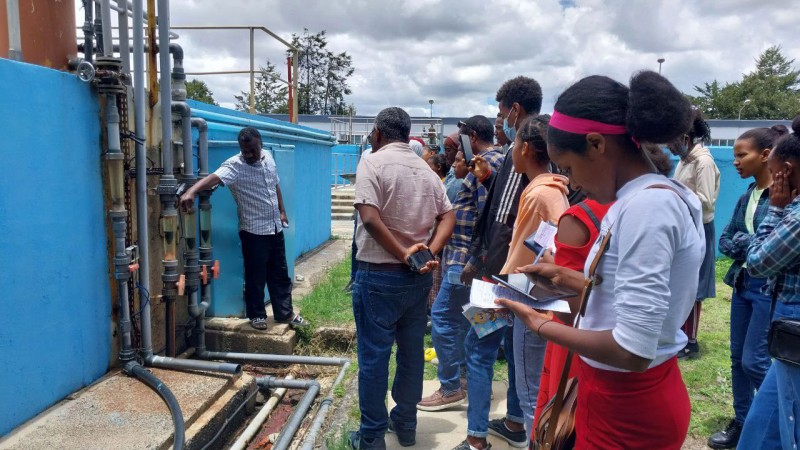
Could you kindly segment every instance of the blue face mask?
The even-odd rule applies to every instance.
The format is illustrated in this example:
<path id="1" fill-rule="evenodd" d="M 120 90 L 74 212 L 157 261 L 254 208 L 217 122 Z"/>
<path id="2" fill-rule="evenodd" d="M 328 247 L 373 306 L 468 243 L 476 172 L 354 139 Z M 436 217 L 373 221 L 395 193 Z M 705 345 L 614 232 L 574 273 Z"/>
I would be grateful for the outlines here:
<path id="1" fill-rule="evenodd" d="M 513 108 L 503 120 L 503 131 L 509 141 L 513 142 L 515 140 L 516 132 L 515 126 L 517 121 L 516 117 L 513 125 L 509 126 L 508 119 L 513 111 Z"/>

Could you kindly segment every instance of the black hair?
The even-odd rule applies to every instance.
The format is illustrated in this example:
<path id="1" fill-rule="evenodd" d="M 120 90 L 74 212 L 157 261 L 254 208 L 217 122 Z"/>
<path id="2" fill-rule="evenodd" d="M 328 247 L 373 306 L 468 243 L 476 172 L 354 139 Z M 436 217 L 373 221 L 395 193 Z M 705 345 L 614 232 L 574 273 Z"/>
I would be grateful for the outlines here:
<path id="1" fill-rule="evenodd" d="M 762 127 L 751 129 L 741 134 L 736 140 L 751 140 L 757 149 L 772 149 L 780 137 L 789 133 L 789 131 L 787 127 L 781 124 L 778 124 L 771 127 Z"/>
<path id="2" fill-rule="evenodd" d="M 642 149 L 646 152 L 648 157 L 655 167 L 659 174 L 669 177 L 674 167 L 673 162 L 670 156 L 661 145 L 650 143 L 642 144 Z"/>
<path id="3" fill-rule="evenodd" d="M 498 90 L 496 96 L 496 100 L 506 108 L 510 108 L 514 103 L 518 103 L 525 111 L 528 114 L 539 114 L 542 103 L 542 92 L 540 84 L 535 80 L 531 78 L 523 76 L 519 76 L 505 82 Z"/>
<path id="4" fill-rule="evenodd" d="M 692 107 L 691 112 L 691 116 L 692 122 L 687 133 L 690 139 L 690 145 L 693 145 L 698 142 L 709 143 L 711 138 L 710 129 L 709 125 L 703 118 L 701 111 L 697 107 Z"/>
<path id="5" fill-rule="evenodd" d="M 252 127 L 245 127 L 240 130 L 238 137 L 238 142 L 242 144 L 246 144 L 250 142 L 250 141 L 258 138 L 259 142 L 263 142 L 260 134 L 258 130 Z"/>
<path id="6" fill-rule="evenodd" d="M 692 117 L 690 104 L 683 94 L 665 78 L 653 71 L 642 71 L 633 75 L 630 81 L 630 88 L 606 76 L 591 76 L 583 79 L 570 87 L 559 96 L 554 109 L 560 113 L 568 116 L 596 121 L 613 125 L 622 125 L 626 127 L 628 138 L 628 148 L 632 151 L 638 151 L 633 141 L 659 143 L 669 142 L 685 133 L 690 129 Z M 586 151 L 585 135 L 571 133 L 550 127 L 548 131 L 548 143 L 560 149 L 566 149 L 580 154 Z"/>
<path id="7" fill-rule="evenodd" d="M 402 109 L 398 107 L 388 107 L 379 112 L 375 119 L 375 128 L 379 130 L 383 136 L 387 141 L 395 141 L 408 142 L 410 138 L 411 122 L 410 116 Z"/>
<path id="8" fill-rule="evenodd" d="M 447 160 L 444 154 L 437 154 L 430 157 L 429 161 L 431 161 L 439 167 L 439 171 L 436 173 L 440 176 L 446 176 L 450 169 L 450 164 L 448 164 Z"/>
<path id="9" fill-rule="evenodd" d="M 460 134 L 469 134 L 470 130 L 476 133 L 478 139 L 485 142 L 493 143 L 494 135 L 494 125 L 489 120 L 489 119 L 482 115 L 477 115 L 471 117 L 465 121 L 463 126 L 459 130 Z"/>
<path id="10" fill-rule="evenodd" d="M 550 161 L 547 151 L 547 147 L 546 138 L 548 126 L 550 119 L 550 115 L 544 114 L 543 115 L 529 116 L 523 121 L 516 135 L 521 142 L 527 142 L 533 149 L 537 162 L 544 164 Z"/>
<path id="11" fill-rule="evenodd" d="M 782 136 L 776 143 L 772 151 L 773 156 L 774 155 L 782 161 L 786 161 L 790 159 L 800 160 L 800 115 L 799 115 L 793 119 L 792 126 L 793 133 Z"/>

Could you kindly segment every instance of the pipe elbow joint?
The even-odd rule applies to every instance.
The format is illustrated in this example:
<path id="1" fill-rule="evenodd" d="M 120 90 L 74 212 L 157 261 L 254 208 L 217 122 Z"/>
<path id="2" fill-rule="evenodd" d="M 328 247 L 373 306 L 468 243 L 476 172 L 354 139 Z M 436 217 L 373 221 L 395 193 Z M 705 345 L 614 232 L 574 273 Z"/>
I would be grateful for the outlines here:
<path id="1" fill-rule="evenodd" d="M 191 109 L 187 103 L 182 101 L 172 101 L 171 104 L 171 108 L 173 112 L 178 113 L 183 117 L 186 118 L 191 116 Z"/>
<path id="2" fill-rule="evenodd" d="M 184 57 L 184 51 L 181 46 L 177 43 L 171 42 L 169 45 L 169 52 L 173 55 L 173 59 L 176 64 L 180 64 L 182 65 Z"/>
<path id="3" fill-rule="evenodd" d="M 201 118 L 192 118 L 191 121 L 192 126 L 196 127 L 197 128 L 199 132 L 204 132 L 208 130 L 208 124 L 206 120 Z"/>

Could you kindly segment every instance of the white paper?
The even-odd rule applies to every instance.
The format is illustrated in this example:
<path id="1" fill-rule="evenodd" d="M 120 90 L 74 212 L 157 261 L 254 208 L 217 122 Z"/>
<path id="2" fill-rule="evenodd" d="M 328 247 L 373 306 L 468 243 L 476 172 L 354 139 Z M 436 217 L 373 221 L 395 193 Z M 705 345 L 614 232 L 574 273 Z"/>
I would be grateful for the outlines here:
<path id="1" fill-rule="evenodd" d="M 545 221 L 542 221 L 534 235 L 534 241 L 544 248 L 548 248 L 553 252 L 555 252 L 555 238 L 557 234 L 557 227 L 549 222 Z"/>
<path id="2" fill-rule="evenodd" d="M 472 284 L 469 303 L 463 306 L 464 310 L 472 306 L 485 309 L 493 309 L 502 308 L 495 303 L 496 298 L 503 298 L 522 303 L 538 310 L 544 310 L 568 313 L 570 310 L 568 302 L 564 300 L 558 300 L 543 302 L 534 302 L 529 298 L 513 290 L 500 285 L 496 285 L 476 279 Z M 522 275 L 522 280 L 520 280 L 524 285 L 526 278 Z"/>

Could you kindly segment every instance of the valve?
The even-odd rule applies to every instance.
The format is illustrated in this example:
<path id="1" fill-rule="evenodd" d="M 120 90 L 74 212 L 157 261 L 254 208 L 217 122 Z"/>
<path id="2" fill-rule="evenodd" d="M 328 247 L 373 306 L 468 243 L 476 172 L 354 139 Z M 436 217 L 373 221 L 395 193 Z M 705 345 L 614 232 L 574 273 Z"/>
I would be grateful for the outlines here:
<path id="1" fill-rule="evenodd" d="M 200 277 L 203 285 L 206 285 L 208 282 L 208 272 L 207 267 L 206 265 L 202 265 L 201 271 L 200 273 Z"/>
<path id="2" fill-rule="evenodd" d="M 212 268 L 213 277 L 214 279 L 218 279 L 219 278 L 220 268 L 220 264 L 219 260 L 215 260 L 213 265 Z"/>
<path id="3" fill-rule="evenodd" d="M 185 291 L 185 275 L 181 274 L 179 277 L 179 279 L 176 284 L 177 290 L 177 292 L 179 296 L 183 296 Z"/>
<path id="4" fill-rule="evenodd" d="M 95 77 L 96 73 L 95 68 L 90 62 L 86 61 L 81 61 L 78 65 L 76 71 L 78 78 L 82 81 L 87 83 L 93 81 Z"/>
<path id="5" fill-rule="evenodd" d="M 220 264 L 219 260 L 215 260 L 212 266 L 203 265 L 200 274 L 201 280 L 204 285 L 208 283 L 209 275 L 214 279 L 218 279 L 220 270 Z"/>

